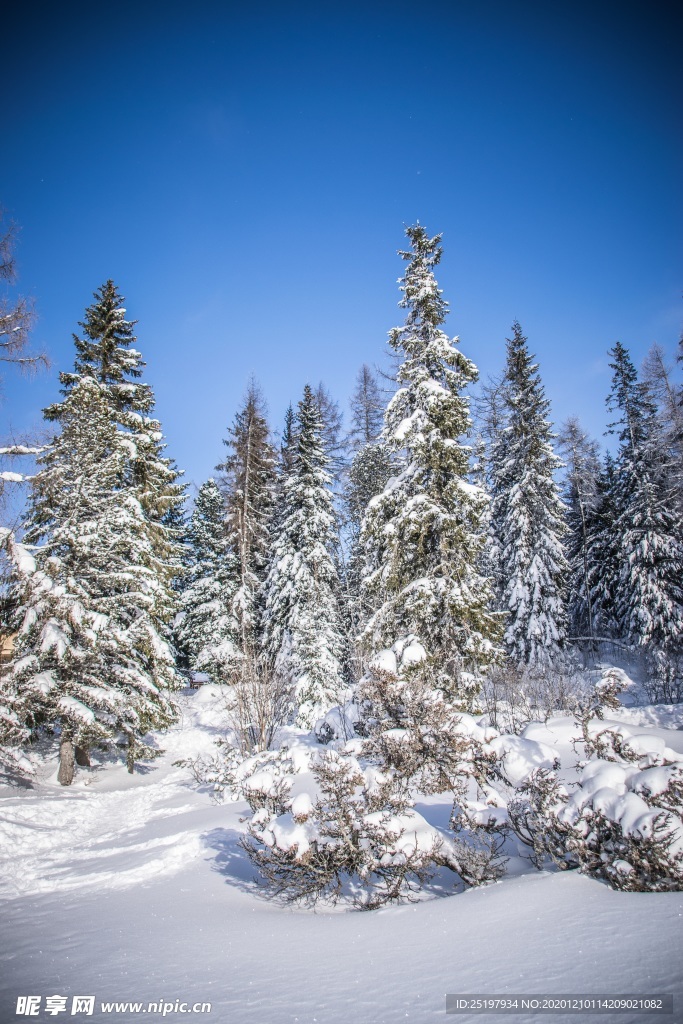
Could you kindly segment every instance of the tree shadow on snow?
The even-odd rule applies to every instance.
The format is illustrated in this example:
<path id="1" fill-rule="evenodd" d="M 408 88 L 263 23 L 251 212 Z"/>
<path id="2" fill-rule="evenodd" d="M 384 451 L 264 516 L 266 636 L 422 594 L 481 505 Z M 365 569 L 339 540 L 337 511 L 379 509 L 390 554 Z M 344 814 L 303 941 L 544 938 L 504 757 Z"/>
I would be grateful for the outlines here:
<path id="1" fill-rule="evenodd" d="M 202 839 L 207 848 L 215 852 L 212 865 L 212 869 L 225 877 L 226 881 L 242 891 L 251 895 L 264 895 L 262 887 L 259 883 L 257 872 L 240 843 L 243 833 L 235 829 L 216 828 L 203 834 Z"/>

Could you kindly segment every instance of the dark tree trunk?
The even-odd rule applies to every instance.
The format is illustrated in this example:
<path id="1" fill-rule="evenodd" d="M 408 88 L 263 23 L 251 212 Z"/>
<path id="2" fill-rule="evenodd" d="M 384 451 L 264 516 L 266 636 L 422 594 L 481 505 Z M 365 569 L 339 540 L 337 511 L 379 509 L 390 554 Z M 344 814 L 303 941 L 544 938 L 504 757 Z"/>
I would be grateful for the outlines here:
<path id="1" fill-rule="evenodd" d="M 58 781 L 61 785 L 66 786 L 70 785 L 73 781 L 75 771 L 74 762 L 74 752 L 73 735 L 70 728 L 63 726 L 60 741 L 60 755 L 58 777 Z"/>
<path id="2" fill-rule="evenodd" d="M 77 765 L 83 767 L 90 767 L 91 764 L 89 756 L 89 752 L 87 748 L 76 745 L 75 748 L 75 760 Z"/>
<path id="3" fill-rule="evenodd" d="M 126 761 L 127 769 L 130 774 L 134 774 L 135 754 L 135 738 L 131 732 L 128 736 L 128 748 Z"/>

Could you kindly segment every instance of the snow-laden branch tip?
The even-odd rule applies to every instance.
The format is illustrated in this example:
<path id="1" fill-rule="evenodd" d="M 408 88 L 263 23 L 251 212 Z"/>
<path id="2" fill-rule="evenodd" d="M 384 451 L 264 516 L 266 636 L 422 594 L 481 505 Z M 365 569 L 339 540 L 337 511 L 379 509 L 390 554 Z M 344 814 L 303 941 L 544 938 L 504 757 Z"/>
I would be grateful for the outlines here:
<path id="1" fill-rule="evenodd" d="M 20 455 L 37 455 L 42 453 L 47 450 L 45 446 L 37 447 L 39 446 L 11 445 L 13 446 L 0 447 L 0 455 Z"/>

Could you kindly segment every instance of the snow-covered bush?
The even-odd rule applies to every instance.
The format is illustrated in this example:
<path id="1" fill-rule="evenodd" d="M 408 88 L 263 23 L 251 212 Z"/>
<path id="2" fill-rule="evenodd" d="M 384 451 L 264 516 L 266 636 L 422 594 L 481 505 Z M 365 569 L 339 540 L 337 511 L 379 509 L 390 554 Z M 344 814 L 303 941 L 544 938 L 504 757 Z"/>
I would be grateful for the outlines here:
<path id="1" fill-rule="evenodd" d="M 335 902 L 345 893 L 355 905 L 365 910 L 415 895 L 438 865 L 460 872 L 452 841 L 436 832 L 409 804 L 405 791 L 392 773 L 383 773 L 370 766 L 364 767 L 354 754 L 329 749 L 311 754 L 306 779 L 295 773 L 295 760 L 286 749 L 259 760 L 255 771 L 242 780 L 242 792 L 253 811 L 244 845 L 252 861 L 258 866 L 270 895 L 287 901 L 313 904 L 322 898 Z"/>
<path id="2" fill-rule="evenodd" d="M 585 707 L 581 719 L 585 748 L 590 759 L 584 763 L 573 790 L 561 783 L 555 770 L 544 767 L 535 771 L 508 806 L 511 824 L 517 836 L 531 847 L 537 867 L 549 856 L 560 868 L 578 867 L 586 873 L 605 880 L 615 888 L 627 891 L 683 890 L 683 758 L 651 734 L 635 735 L 615 722 L 601 727 L 605 708 L 615 707 L 624 674 L 612 669 L 607 671 L 596 687 L 594 703 Z"/>
<path id="3" fill-rule="evenodd" d="M 395 772 L 412 792 L 431 793 L 454 792 L 460 789 L 464 776 L 484 783 L 495 763 L 495 756 L 484 747 L 489 734 L 478 727 L 471 716 L 458 711 L 448 697 L 438 688 L 424 649 L 414 636 L 408 636 L 372 659 L 357 692 L 364 716 L 359 728 L 365 736 L 363 754 L 372 761 Z M 490 735 L 498 735 L 493 729 Z"/>
<path id="4" fill-rule="evenodd" d="M 530 668 L 525 666 L 517 666 L 510 662 L 492 668 L 485 679 L 480 699 L 491 725 L 501 730 L 519 733 L 529 722 L 543 720 L 559 713 L 571 712 L 584 694 L 585 680 L 568 657 L 559 658 L 553 667 Z"/>
<path id="5" fill-rule="evenodd" d="M 668 652 L 661 648 L 648 652 L 645 658 L 646 674 L 643 686 L 649 702 L 655 704 L 659 703 L 674 704 L 683 702 L 683 656 L 679 653 Z"/>
<path id="6" fill-rule="evenodd" d="M 235 737 L 235 741 L 242 756 L 271 748 L 278 730 L 289 720 L 295 708 L 294 688 L 288 676 L 278 671 L 270 659 L 264 655 L 246 658 L 236 679 L 225 695 L 225 709 Z"/>

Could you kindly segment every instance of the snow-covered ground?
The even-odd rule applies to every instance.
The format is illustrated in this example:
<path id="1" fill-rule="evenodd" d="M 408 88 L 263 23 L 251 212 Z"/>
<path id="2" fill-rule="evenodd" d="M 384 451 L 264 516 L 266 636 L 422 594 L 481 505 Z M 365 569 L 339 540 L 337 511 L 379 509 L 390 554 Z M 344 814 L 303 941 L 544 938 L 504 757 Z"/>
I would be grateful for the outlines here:
<path id="1" fill-rule="evenodd" d="M 216 804 L 174 760 L 211 749 L 219 729 L 210 687 L 181 697 L 183 720 L 163 737 L 164 756 L 130 777 L 120 765 L 81 771 L 71 789 L 58 787 L 54 761 L 33 788 L 0 790 L 2 979 L 0 983 L 0 1023 L 29 1018 L 15 1015 L 17 996 L 42 995 L 40 1020 L 132 1021 L 162 1019 L 162 1013 L 102 1012 L 101 1002 L 211 1003 L 211 1014 L 193 1015 L 207 1021 L 282 1024 L 387 1024 L 399 1021 L 497 1021 L 496 1016 L 445 1016 L 445 993 L 479 994 L 528 993 L 674 993 L 675 1013 L 664 1020 L 683 1021 L 683 894 L 623 894 L 576 873 L 537 872 L 521 859 L 511 860 L 507 877 L 496 885 L 443 897 L 448 879 L 438 879 L 429 899 L 370 913 L 286 909 L 264 900 L 254 887 L 253 868 L 239 846 L 241 804 Z M 641 732 L 652 731 L 683 753 L 683 734 L 678 710 L 640 709 L 620 711 L 621 720 Z M 624 1012 L 592 1018 L 555 1014 L 549 1020 L 647 1021 L 649 1017 Z M 435 825 L 447 822 L 449 807 L 432 799 L 418 807 Z M 547 737 L 569 750 L 567 719 L 549 723 Z M 95 996 L 95 1013 L 70 1015 L 73 995 Z M 67 1009 L 53 1016 L 45 1013 L 45 996 L 68 996 Z M 518 1024 L 539 1023 L 546 1017 L 521 1013 L 510 1018 Z M 188 1019 L 186 1014 L 169 1012 L 164 1019 Z"/>

